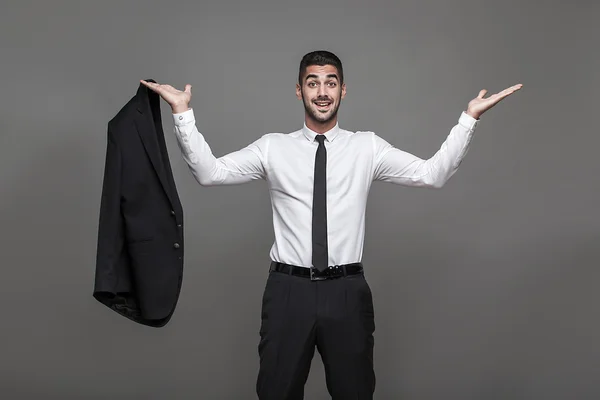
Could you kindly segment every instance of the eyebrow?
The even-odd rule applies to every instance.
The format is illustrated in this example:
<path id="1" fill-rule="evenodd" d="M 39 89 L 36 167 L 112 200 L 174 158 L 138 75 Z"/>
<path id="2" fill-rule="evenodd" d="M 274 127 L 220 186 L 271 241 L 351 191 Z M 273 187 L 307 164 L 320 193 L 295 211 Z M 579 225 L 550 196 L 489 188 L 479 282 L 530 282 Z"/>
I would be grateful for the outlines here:
<path id="1" fill-rule="evenodd" d="M 305 80 L 312 78 L 318 79 L 318 76 L 314 74 L 310 74 L 306 76 Z M 335 74 L 329 74 L 325 77 L 330 78 L 336 78 L 334 79 L 339 80 L 338 76 Z"/>

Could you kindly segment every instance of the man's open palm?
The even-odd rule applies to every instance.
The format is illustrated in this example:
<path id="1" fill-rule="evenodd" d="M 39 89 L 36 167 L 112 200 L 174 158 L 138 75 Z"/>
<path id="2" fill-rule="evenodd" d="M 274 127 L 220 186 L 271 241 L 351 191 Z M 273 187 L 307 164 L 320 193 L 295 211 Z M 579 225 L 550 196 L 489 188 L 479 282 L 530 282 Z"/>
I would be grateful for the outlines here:
<path id="1" fill-rule="evenodd" d="M 524 85 L 520 84 L 517 84 L 506 89 L 498 93 L 494 94 L 487 98 L 482 97 L 488 92 L 484 89 L 479 92 L 479 95 L 468 103 L 467 112 L 468 114 L 477 119 L 486 111 L 488 110 L 505 98 L 516 91 L 520 89 Z"/>
<path id="2" fill-rule="evenodd" d="M 191 93 L 191 85 L 186 83 L 184 91 L 179 90 L 170 85 L 144 81 L 145 80 L 140 80 L 140 82 L 149 88 L 157 93 L 173 108 L 180 106 L 186 106 L 190 103 L 192 94 Z"/>

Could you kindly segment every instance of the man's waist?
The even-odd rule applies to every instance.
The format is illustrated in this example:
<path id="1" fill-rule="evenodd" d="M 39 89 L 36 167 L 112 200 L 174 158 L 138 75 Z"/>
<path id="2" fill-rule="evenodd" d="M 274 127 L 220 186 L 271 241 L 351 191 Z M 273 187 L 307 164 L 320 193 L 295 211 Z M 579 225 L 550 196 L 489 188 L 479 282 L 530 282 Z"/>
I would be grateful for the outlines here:
<path id="1" fill-rule="evenodd" d="M 272 261 L 270 267 L 270 271 L 278 272 L 296 276 L 300 276 L 309 278 L 312 280 L 320 280 L 337 278 L 350 275 L 363 274 L 363 266 L 362 262 L 357 262 L 330 266 L 323 271 L 320 271 L 313 267 L 300 266 L 274 261 Z"/>

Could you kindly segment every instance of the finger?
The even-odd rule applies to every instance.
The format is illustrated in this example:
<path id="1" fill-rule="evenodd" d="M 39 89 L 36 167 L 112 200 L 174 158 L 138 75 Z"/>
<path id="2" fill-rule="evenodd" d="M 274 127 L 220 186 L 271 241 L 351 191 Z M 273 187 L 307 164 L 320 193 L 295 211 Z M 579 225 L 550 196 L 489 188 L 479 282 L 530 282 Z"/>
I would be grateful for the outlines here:
<path id="1" fill-rule="evenodd" d="M 482 99 L 483 99 L 483 97 L 487 92 L 487 90 L 486 89 L 482 89 L 482 91 L 481 89 L 477 97 L 477 98 Z"/>
<path id="2" fill-rule="evenodd" d="M 140 80 L 141 83 L 146 86 L 150 88 L 154 88 L 154 87 L 158 86 L 156 83 L 144 81 L 145 80 Z"/>
<path id="3" fill-rule="evenodd" d="M 517 84 L 506 89 L 501 92 L 497 93 L 500 95 L 507 95 L 512 93 L 520 89 L 523 85 L 521 84 Z"/>
<path id="4" fill-rule="evenodd" d="M 494 105 L 498 103 L 508 96 L 514 92 L 515 91 L 511 91 L 507 92 L 504 91 L 489 97 L 488 100 L 490 100 L 492 105 Z"/>
<path id="5" fill-rule="evenodd" d="M 141 82 L 150 89 L 159 94 L 161 94 L 161 85 L 157 83 L 152 82 L 140 81 Z"/>
<path id="6" fill-rule="evenodd" d="M 192 86 L 190 84 L 186 84 L 185 86 L 185 90 L 183 90 L 187 93 L 191 94 L 191 90 Z"/>
<path id="7" fill-rule="evenodd" d="M 497 96 L 501 98 L 499 99 L 502 99 L 508 96 L 521 88 L 521 86 L 514 86 L 510 88 L 508 88 L 500 92 L 494 96 Z"/>

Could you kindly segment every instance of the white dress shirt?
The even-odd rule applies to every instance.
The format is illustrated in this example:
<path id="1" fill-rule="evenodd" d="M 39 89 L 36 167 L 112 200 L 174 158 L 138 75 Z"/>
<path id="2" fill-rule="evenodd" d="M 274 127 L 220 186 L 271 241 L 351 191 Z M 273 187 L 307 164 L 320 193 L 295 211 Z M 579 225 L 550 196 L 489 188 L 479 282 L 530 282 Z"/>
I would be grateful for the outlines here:
<path id="1" fill-rule="evenodd" d="M 204 186 L 241 184 L 260 179 L 267 181 L 271 199 L 275 240 L 270 251 L 271 260 L 306 267 L 312 266 L 312 203 L 314 163 L 318 143 L 315 139 L 316 133 L 304 125 L 302 129 L 289 133 L 267 133 L 245 147 L 217 158 L 213 154 L 205 138 L 196 127 L 193 108 L 184 112 L 173 114 L 175 134 L 184 159 L 197 182 Z M 426 160 L 396 148 L 374 132 L 364 131 L 352 132 L 336 126 L 324 134 L 327 153 L 327 202 L 329 266 L 338 265 L 362 261 L 366 204 L 372 181 L 381 181 L 407 186 L 441 188 L 457 170 L 467 151 L 478 121 L 462 111 L 457 123 L 437 152 Z"/>

